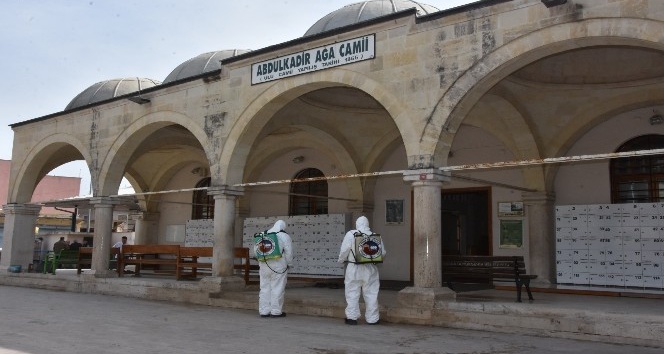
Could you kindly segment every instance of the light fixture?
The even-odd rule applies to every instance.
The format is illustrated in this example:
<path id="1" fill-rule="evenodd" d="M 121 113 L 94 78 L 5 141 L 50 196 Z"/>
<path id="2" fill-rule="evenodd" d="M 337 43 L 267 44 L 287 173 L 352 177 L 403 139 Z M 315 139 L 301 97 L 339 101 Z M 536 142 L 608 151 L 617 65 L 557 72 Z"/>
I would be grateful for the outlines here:
<path id="1" fill-rule="evenodd" d="M 127 99 L 135 103 L 143 105 L 141 104 L 143 104 L 151 102 L 150 99 L 149 99 L 142 97 L 140 95 L 138 96 L 132 96 Z"/>
<path id="2" fill-rule="evenodd" d="M 304 160 L 304 156 L 300 156 L 302 155 L 298 156 L 297 156 L 292 159 L 293 163 L 298 164 L 303 162 Z"/>
<path id="3" fill-rule="evenodd" d="M 662 117 L 662 115 L 655 112 L 654 112 L 655 113 L 654 115 L 650 117 L 649 122 L 650 120 L 650 125 L 658 125 L 663 123 L 664 121 L 664 117 Z"/>

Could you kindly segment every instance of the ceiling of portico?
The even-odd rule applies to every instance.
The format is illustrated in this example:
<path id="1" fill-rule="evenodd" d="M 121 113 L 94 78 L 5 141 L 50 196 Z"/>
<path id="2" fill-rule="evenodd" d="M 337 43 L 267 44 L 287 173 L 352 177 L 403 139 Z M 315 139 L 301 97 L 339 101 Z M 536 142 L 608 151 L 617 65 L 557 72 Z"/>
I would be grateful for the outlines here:
<path id="1" fill-rule="evenodd" d="M 346 149 L 360 171 L 373 161 L 365 161 L 364 157 L 372 155 L 371 151 L 378 146 L 385 135 L 393 135 L 397 128 L 392 119 L 384 108 L 374 99 L 369 95 L 357 89 L 342 87 L 334 87 L 312 91 L 295 99 L 278 111 L 264 127 L 257 138 L 248 160 L 262 159 L 256 155 L 258 151 L 265 151 L 266 147 L 260 145 L 268 142 L 274 144 L 282 138 L 284 142 L 293 139 L 302 139 L 303 134 L 311 137 L 308 141 L 310 146 L 312 141 L 318 141 L 322 144 L 326 144 L 325 140 L 316 135 L 324 132 L 326 139 L 332 139 Z M 252 163 L 253 168 L 260 168 L 261 164 Z M 245 176 L 250 176 L 254 171 L 246 171 Z M 297 144 L 287 144 L 295 148 Z"/>
<path id="2" fill-rule="evenodd" d="M 160 184 L 169 179 L 175 171 L 174 166 L 180 166 L 194 162 L 202 165 L 202 167 L 209 168 L 203 148 L 191 133 L 180 125 L 172 125 L 160 129 L 146 137 L 138 146 L 128 163 L 127 171 L 135 175 L 133 179 L 144 182 L 145 186 L 140 186 L 142 190 L 148 189 L 153 191 Z"/>
<path id="3" fill-rule="evenodd" d="M 647 48 L 616 46 L 608 46 L 604 47 L 594 47 L 577 49 L 550 56 L 528 65 L 512 74 L 514 78 L 526 81 L 549 84 L 586 85 L 627 83 L 664 77 L 664 52 L 657 51 Z"/>
<path id="4" fill-rule="evenodd" d="M 298 98 L 310 105 L 325 109 L 337 110 L 354 109 L 379 110 L 383 110 L 383 107 L 369 95 L 361 91 L 355 89 L 343 87 L 334 87 L 325 89 L 313 91 Z"/>
<path id="5" fill-rule="evenodd" d="M 664 102 L 664 65 L 664 52 L 643 47 L 625 46 L 596 46 L 576 49 L 555 54 L 525 65 L 488 90 L 464 119 L 462 124 L 479 127 L 502 139 L 515 156 L 523 158 L 543 158 L 559 156 L 577 139 L 599 122 L 610 118 L 621 112 Z M 525 142 L 523 136 L 530 136 Z"/>

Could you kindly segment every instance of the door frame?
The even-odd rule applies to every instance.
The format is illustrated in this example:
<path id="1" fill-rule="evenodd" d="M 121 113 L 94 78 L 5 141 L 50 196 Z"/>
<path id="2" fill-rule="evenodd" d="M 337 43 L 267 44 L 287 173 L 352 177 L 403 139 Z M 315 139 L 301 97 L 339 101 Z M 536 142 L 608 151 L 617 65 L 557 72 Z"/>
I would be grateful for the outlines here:
<path id="1" fill-rule="evenodd" d="M 485 192 L 487 196 L 487 237 L 489 256 L 493 256 L 493 226 L 492 193 L 492 189 L 490 185 L 485 187 L 469 187 L 465 188 L 445 189 L 441 189 L 441 214 L 442 212 L 442 199 L 444 194 L 455 194 L 472 193 Z M 442 228 L 441 230 L 441 239 L 442 237 Z M 440 246 L 442 247 L 442 241 Z M 442 254 L 442 249 L 441 250 L 441 256 Z"/>
<path id="2" fill-rule="evenodd" d="M 492 191 L 491 185 L 484 187 L 473 187 L 449 189 L 441 189 L 440 199 L 441 197 L 441 207 L 442 205 L 442 198 L 444 193 L 448 193 L 479 192 L 483 191 L 487 193 L 487 198 L 488 230 L 487 228 L 488 236 L 488 241 L 489 255 L 493 255 L 493 224 Z M 410 197 L 410 282 L 414 282 L 414 192 L 411 188 Z M 442 238 L 442 228 L 440 237 Z M 441 257 L 442 255 L 442 249 L 441 250 Z M 442 247 L 442 241 L 440 246 Z M 442 210 L 440 210 L 441 214 Z"/>

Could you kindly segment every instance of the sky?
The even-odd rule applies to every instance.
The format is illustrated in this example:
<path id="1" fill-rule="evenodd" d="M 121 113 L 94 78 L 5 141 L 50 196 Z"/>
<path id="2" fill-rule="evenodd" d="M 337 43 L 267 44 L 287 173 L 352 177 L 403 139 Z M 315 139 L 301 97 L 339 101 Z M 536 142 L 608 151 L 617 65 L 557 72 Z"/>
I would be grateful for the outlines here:
<path id="1" fill-rule="evenodd" d="M 78 0 L 4 0 L 0 17 L 0 68 L 3 78 L 0 82 L 0 159 L 10 160 L 14 133 L 8 125 L 62 111 L 76 95 L 97 82 L 124 77 L 141 77 L 163 81 L 173 69 L 185 61 L 203 53 L 227 49 L 259 49 L 301 37 L 316 21 L 329 13 L 358 0 Z M 83 161 L 69 163 L 55 169 L 48 174 L 82 178 L 81 196 L 89 193 L 89 173 Z M 443 10 L 474 2 L 466 0 L 425 0 L 420 2 Z"/>

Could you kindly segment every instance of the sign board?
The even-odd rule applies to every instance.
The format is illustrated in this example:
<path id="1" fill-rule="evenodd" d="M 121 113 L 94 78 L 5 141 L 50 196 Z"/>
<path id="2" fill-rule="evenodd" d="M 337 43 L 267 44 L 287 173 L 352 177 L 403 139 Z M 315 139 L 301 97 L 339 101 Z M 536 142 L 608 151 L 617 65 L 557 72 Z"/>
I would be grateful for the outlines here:
<path id="1" fill-rule="evenodd" d="M 521 248 L 523 245 L 523 220 L 500 220 L 500 248 Z"/>
<path id="2" fill-rule="evenodd" d="M 251 83 L 253 85 L 276 80 L 287 77 L 303 74 L 371 59 L 375 58 L 375 34 L 372 34 L 299 52 L 252 64 L 251 68 L 252 72 Z"/>
<path id="3" fill-rule="evenodd" d="M 498 202 L 498 217 L 519 216 L 524 216 L 524 206 L 523 202 Z"/>

